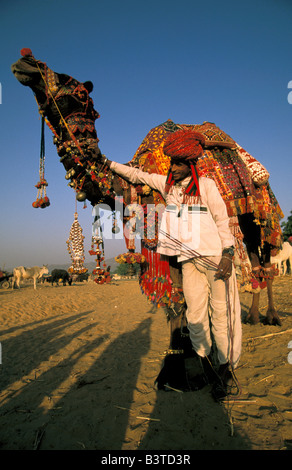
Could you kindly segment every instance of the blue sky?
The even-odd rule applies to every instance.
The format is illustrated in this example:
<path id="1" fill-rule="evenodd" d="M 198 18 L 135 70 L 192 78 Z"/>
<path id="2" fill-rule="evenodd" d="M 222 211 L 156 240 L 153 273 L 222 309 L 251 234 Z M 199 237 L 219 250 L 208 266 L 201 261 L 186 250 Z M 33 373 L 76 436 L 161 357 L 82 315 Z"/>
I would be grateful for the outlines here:
<path id="1" fill-rule="evenodd" d="M 288 0 L 247 0 L 243 2 L 227 0 L 203 2 L 195 0 L 150 0 L 146 2 L 137 0 L 42 0 L 13 0 L 1 4 L 0 32 L 1 42 L 0 78 L 2 93 L 0 109 L 1 136 L 0 143 L 1 166 L 0 183 L 1 196 L 0 211 L 0 268 L 21 265 L 70 263 L 66 242 L 74 217 L 75 205 L 74 192 L 67 185 L 64 168 L 59 162 L 50 130 L 46 127 L 46 164 L 45 175 L 49 185 L 47 191 L 52 205 L 45 209 L 33 209 L 32 204 L 36 197 L 39 163 L 41 126 L 37 107 L 31 90 L 20 85 L 11 72 L 10 67 L 20 56 L 20 49 L 30 47 L 36 59 L 43 61 L 56 72 L 68 74 L 81 81 L 91 80 L 95 85 L 91 96 L 101 117 L 95 122 L 102 152 L 112 159 L 121 162 L 129 161 L 149 130 L 168 119 L 181 123 L 214 122 L 264 165 L 270 173 L 270 182 L 286 218 L 292 209 L 291 186 L 292 107 L 288 100 L 289 83 L 292 79 L 292 2 Z M 92 218 L 90 203 L 85 210 L 82 203 L 78 203 L 79 220 L 85 237 L 86 261 L 93 261 L 89 254 Z M 124 241 L 112 241 L 105 239 L 106 258 L 124 251 Z"/>

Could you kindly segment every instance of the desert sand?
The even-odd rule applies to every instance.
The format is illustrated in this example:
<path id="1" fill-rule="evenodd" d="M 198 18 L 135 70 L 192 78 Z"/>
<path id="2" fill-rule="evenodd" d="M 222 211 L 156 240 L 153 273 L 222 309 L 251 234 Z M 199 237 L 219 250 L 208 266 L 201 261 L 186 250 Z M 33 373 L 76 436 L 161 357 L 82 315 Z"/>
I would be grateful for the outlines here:
<path id="1" fill-rule="evenodd" d="M 291 382 L 292 362 L 288 356 L 288 345 L 292 338 L 291 275 L 274 280 L 275 300 L 283 326 L 269 326 L 262 323 L 255 326 L 243 323 L 243 349 L 240 364 L 236 374 L 240 387 L 240 393 L 228 402 L 217 403 L 211 398 L 209 385 L 197 392 L 157 391 L 153 384 L 159 372 L 169 340 L 169 330 L 163 310 L 154 308 L 142 293 L 137 280 L 123 280 L 100 286 L 93 282 L 76 283 L 70 286 L 55 286 L 39 284 L 34 291 L 32 284 L 22 284 L 21 289 L 0 290 L 1 355 L 0 376 L 1 381 L 0 450 L 165 450 L 292 450 L 292 417 Z M 251 294 L 240 294 L 243 320 L 251 303 Z M 265 290 L 261 297 L 261 313 L 265 313 L 268 301 Z"/>

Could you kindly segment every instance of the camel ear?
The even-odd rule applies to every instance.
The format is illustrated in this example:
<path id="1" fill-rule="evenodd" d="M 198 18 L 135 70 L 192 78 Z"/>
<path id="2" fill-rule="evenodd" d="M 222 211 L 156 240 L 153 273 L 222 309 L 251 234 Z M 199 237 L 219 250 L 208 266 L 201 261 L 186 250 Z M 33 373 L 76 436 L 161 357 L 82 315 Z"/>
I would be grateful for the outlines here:
<path id="1" fill-rule="evenodd" d="M 94 87 L 92 82 L 91 81 L 87 81 L 83 83 L 84 87 L 87 89 L 88 93 L 91 93 L 93 89 L 93 87 Z"/>

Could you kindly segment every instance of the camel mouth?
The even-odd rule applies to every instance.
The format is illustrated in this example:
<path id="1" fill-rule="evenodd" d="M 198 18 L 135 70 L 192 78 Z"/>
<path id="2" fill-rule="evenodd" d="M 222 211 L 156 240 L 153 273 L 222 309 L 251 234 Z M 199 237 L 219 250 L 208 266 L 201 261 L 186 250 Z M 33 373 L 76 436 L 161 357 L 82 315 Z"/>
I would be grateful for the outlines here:
<path id="1" fill-rule="evenodd" d="M 23 67 L 20 67 L 19 61 L 15 63 L 11 65 L 11 70 L 14 75 L 19 82 L 23 85 L 24 85 L 28 86 L 33 84 L 34 82 L 34 77 L 37 71 L 33 70 L 29 71 L 23 70 Z"/>
<path id="2" fill-rule="evenodd" d="M 20 71 L 17 66 L 17 64 L 14 64 L 11 66 L 11 70 L 14 75 L 17 79 L 19 81 L 22 83 L 27 81 L 30 79 L 28 79 L 27 75 L 24 74 L 24 72 Z"/>
<path id="3" fill-rule="evenodd" d="M 32 80 L 22 73 L 18 71 L 13 71 L 13 73 L 16 79 L 23 85 L 29 86 L 32 82 Z"/>

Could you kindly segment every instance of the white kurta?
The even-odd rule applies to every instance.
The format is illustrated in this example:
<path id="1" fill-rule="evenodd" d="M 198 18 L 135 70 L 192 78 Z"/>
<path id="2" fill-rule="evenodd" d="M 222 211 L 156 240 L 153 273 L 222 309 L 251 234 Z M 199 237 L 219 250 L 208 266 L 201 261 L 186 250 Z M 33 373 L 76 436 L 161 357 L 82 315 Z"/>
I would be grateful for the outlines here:
<path id="1" fill-rule="evenodd" d="M 201 204 L 193 204 L 189 205 L 183 204 L 184 198 L 184 190 L 191 178 L 187 178 L 180 183 L 171 187 L 169 193 L 165 193 L 166 176 L 155 174 L 150 174 L 135 168 L 112 162 L 111 169 L 118 174 L 134 184 L 138 184 L 143 183 L 160 192 L 166 201 L 167 205 L 162 217 L 157 252 L 170 256 L 177 256 L 179 262 L 193 257 L 192 250 L 195 250 L 200 256 L 220 256 L 223 248 L 234 245 L 234 238 L 230 232 L 229 223 L 229 218 L 227 213 L 226 206 L 213 180 L 203 177 L 199 179 L 201 199 Z M 165 231 L 178 240 L 180 245 L 170 241 L 162 232 Z M 188 254 L 183 248 L 181 244 L 189 246 Z"/>
<path id="2" fill-rule="evenodd" d="M 202 265 L 198 256 L 204 256 L 217 265 L 220 261 L 223 248 L 234 245 L 234 239 L 229 227 L 229 219 L 225 204 L 213 180 L 203 177 L 199 178 L 201 200 L 200 204 L 184 204 L 184 191 L 190 180 L 190 177 L 171 187 L 169 193 L 165 193 L 166 176 L 147 173 L 135 168 L 112 162 L 110 168 L 119 175 L 134 184 L 146 184 L 161 193 L 167 204 L 161 220 L 157 252 L 170 256 L 177 256 L 177 260 L 182 263 L 183 289 L 187 305 L 186 313 L 192 344 L 198 355 L 204 356 L 210 353 L 212 343 L 211 339 L 210 320 L 212 332 L 217 346 L 219 364 L 223 364 L 229 361 L 236 367 L 239 361 L 241 350 L 241 311 L 234 269 L 229 282 L 230 311 L 228 316 L 227 303 L 227 289 L 225 281 L 213 278 L 217 269 L 206 264 Z M 168 237 L 173 237 L 177 242 Z"/>

